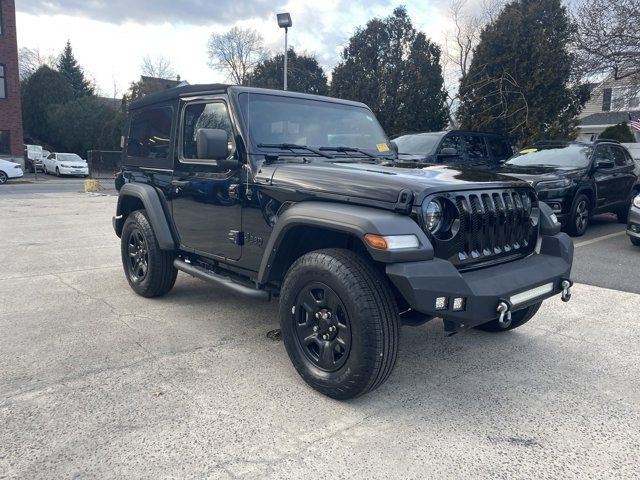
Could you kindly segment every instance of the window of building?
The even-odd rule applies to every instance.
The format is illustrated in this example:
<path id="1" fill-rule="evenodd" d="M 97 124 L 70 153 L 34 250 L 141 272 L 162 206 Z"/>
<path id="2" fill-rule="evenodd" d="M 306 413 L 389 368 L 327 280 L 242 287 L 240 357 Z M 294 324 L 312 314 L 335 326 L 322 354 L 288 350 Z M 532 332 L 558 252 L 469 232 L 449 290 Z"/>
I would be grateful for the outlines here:
<path id="1" fill-rule="evenodd" d="M 6 98 L 6 72 L 5 65 L 1 64 L 0 65 L 0 98 Z"/>
<path id="2" fill-rule="evenodd" d="M 172 121 L 172 109 L 169 107 L 160 107 L 146 110 L 136 114 L 132 118 L 129 133 L 127 148 L 127 152 L 130 157 L 157 159 L 164 159 L 168 158 L 170 147 L 170 141 Z"/>
<path id="3" fill-rule="evenodd" d="M 10 132 L 7 130 L 0 130 L 0 155 L 10 155 L 11 153 L 10 138 Z"/>
<path id="4" fill-rule="evenodd" d="M 611 111 L 617 111 L 632 110 L 640 108 L 640 86 L 623 86 L 619 87 L 615 87 L 611 89 Z"/>

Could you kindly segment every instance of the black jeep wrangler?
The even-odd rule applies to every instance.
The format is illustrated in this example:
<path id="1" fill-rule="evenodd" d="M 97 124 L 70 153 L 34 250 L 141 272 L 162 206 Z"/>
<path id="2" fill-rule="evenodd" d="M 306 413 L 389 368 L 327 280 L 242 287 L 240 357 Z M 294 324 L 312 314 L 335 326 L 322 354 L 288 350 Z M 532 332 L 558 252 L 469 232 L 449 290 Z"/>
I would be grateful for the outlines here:
<path id="1" fill-rule="evenodd" d="M 122 262 L 127 279 L 134 291 L 149 298 L 167 294 L 175 283 L 178 270 L 261 300 L 279 297 L 282 338 L 294 366 L 308 384 L 330 397 L 345 399 L 366 393 L 386 381 L 396 361 L 401 323 L 419 324 L 436 317 L 442 318 L 449 333 L 474 327 L 493 332 L 504 332 L 524 324 L 534 316 L 543 300 L 559 293 L 567 301 L 570 295 L 573 247 L 549 208 L 537 199 L 535 190 L 523 181 L 485 171 L 468 171 L 396 161 L 396 156 L 376 118 L 366 104 L 303 94 L 224 85 L 196 85 L 176 88 L 148 96 L 131 105 L 127 124 L 122 176 L 114 228 L 121 241 Z"/>

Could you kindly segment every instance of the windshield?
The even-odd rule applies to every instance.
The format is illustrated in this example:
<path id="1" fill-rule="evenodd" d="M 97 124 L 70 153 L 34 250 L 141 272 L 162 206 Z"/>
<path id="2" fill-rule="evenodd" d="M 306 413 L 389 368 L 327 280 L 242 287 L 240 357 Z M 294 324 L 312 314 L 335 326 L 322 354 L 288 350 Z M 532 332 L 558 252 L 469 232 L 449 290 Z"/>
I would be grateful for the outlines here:
<path id="1" fill-rule="evenodd" d="M 243 93 L 239 95 L 240 106 L 252 141 L 255 146 L 262 145 L 291 144 L 307 146 L 317 149 L 321 147 L 345 147 L 357 149 L 376 154 L 391 154 L 390 148 L 385 134 L 372 112 L 364 107 L 311 99 L 262 94 Z M 358 154 L 345 151 L 341 153 L 347 156 Z M 329 154 L 334 155 L 334 151 L 328 151 Z"/>
<path id="2" fill-rule="evenodd" d="M 398 151 L 400 154 L 423 155 L 430 155 L 435 149 L 443 135 L 440 133 L 422 133 L 420 134 L 416 134 L 404 135 L 396 138 L 394 141 L 398 146 Z"/>
<path id="3" fill-rule="evenodd" d="M 524 149 L 506 162 L 508 165 L 523 166 L 550 166 L 564 168 L 584 168 L 589 165 L 592 147 L 587 145 L 572 144 L 574 145 L 561 146 L 556 148 L 547 148 L 539 150 L 534 147 Z"/>
<path id="4" fill-rule="evenodd" d="M 60 161 L 65 161 L 74 162 L 72 161 L 79 162 L 83 162 L 82 158 L 75 154 L 57 154 L 57 159 Z"/>

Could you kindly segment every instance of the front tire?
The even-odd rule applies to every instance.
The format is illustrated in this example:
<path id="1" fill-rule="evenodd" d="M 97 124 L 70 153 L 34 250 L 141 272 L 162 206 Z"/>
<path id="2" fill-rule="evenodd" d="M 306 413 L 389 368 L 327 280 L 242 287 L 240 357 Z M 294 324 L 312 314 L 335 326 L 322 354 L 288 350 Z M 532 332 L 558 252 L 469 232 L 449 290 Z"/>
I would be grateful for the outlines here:
<path id="1" fill-rule="evenodd" d="M 121 236 L 121 254 L 123 266 L 127 280 L 132 289 L 139 295 L 150 298 L 164 295 L 172 289 L 176 281 L 177 271 L 173 265 L 174 253 L 160 249 L 154 232 L 145 212 L 141 210 L 136 210 L 129 215 L 124 225 Z"/>
<path id="2" fill-rule="evenodd" d="M 583 194 L 579 194 L 575 200 L 567 224 L 567 232 L 572 236 L 582 236 L 586 231 L 590 220 L 591 206 L 589 198 Z"/>
<path id="3" fill-rule="evenodd" d="M 635 246 L 640 247 L 640 238 L 630 237 L 630 239 L 631 243 Z"/>
<path id="4" fill-rule="evenodd" d="M 398 308 L 386 279 L 372 264 L 353 252 L 341 249 L 327 249 L 309 253 L 299 258 L 289 269 L 281 289 L 280 318 L 282 335 L 287 352 L 294 366 L 302 378 L 313 388 L 330 397 L 343 400 L 356 397 L 375 389 L 387 379 L 394 367 L 397 356 L 400 324 Z"/>
<path id="5" fill-rule="evenodd" d="M 523 325 L 533 318 L 540 308 L 542 304 L 542 301 L 531 306 L 512 313 L 512 319 L 510 324 L 506 325 L 502 324 L 496 319 L 484 324 L 474 327 L 480 330 L 495 333 L 508 331 L 519 327 Z"/>
<path id="6" fill-rule="evenodd" d="M 2 171 L 0 171 L 0 185 L 1 185 L 5 184 L 8 180 L 8 177 L 6 173 Z"/>

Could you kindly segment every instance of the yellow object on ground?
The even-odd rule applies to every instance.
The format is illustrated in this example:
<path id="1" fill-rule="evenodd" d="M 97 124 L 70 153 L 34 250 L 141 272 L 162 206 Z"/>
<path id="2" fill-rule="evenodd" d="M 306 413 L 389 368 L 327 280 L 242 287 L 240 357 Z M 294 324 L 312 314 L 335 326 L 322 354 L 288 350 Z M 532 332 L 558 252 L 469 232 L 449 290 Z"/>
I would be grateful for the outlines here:
<path id="1" fill-rule="evenodd" d="M 102 188 L 98 180 L 94 179 L 88 179 L 84 181 L 84 183 L 85 193 L 94 192 L 96 192 L 102 189 Z"/>

